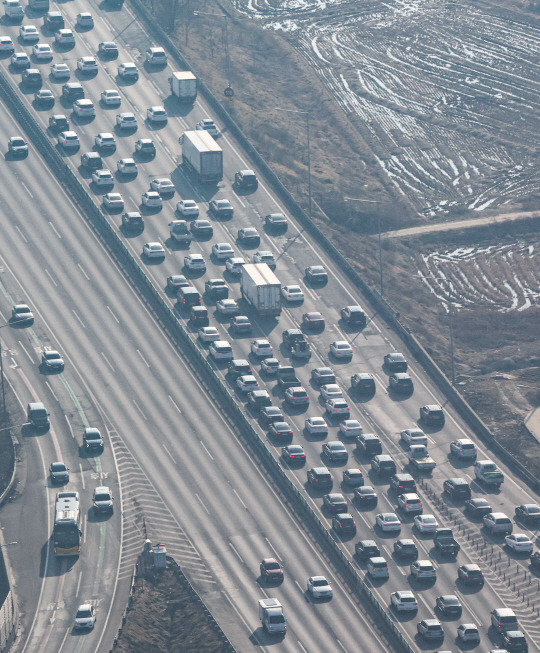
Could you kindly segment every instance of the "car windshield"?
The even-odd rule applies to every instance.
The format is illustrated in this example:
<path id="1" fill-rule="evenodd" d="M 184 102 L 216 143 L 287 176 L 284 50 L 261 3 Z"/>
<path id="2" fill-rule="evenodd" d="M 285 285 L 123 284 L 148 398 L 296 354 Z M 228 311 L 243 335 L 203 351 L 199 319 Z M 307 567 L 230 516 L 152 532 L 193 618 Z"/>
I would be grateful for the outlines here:
<path id="1" fill-rule="evenodd" d="M 95 496 L 95 500 L 98 501 L 109 501 L 110 499 L 111 498 L 109 493 L 96 493 Z"/>
<path id="2" fill-rule="evenodd" d="M 280 567 L 278 563 L 276 562 L 271 562 L 266 564 L 266 569 L 269 570 L 276 570 L 280 569 Z"/>
<path id="3" fill-rule="evenodd" d="M 324 579 L 317 579 L 313 581 L 313 586 L 317 587 L 326 586 L 328 585 L 327 581 Z"/>
<path id="4" fill-rule="evenodd" d="M 66 471 L 66 466 L 62 463 L 54 463 L 51 465 L 51 469 L 53 472 L 57 472 Z"/>
<path id="5" fill-rule="evenodd" d="M 85 618 L 91 618 L 92 615 L 90 610 L 86 609 L 82 610 L 78 610 L 77 613 L 76 618 L 80 619 Z"/>

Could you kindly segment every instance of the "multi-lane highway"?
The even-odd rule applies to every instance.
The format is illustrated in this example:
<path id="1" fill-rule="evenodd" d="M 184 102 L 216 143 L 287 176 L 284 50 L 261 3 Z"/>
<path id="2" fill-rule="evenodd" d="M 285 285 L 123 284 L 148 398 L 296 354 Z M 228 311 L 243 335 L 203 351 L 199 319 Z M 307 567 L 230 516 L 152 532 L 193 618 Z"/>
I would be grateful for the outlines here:
<path id="1" fill-rule="evenodd" d="M 246 651 L 248 635 L 255 631 L 255 643 L 266 640 L 257 629 L 256 599 L 263 595 L 256 583 L 258 560 L 273 551 L 286 565 L 286 583 L 274 591 L 286 607 L 291 631 L 282 646 L 287 649 L 336 650 L 336 640 L 347 651 L 368 631 L 353 603 L 335 584 L 335 597 L 330 604 L 315 607 L 304 598 L 305 579 L 316 572 L 331 575 L 294 522 L 220 414 L 149 315 L 32 149 L 28 160 L 5 163 L 18 193 L 6 195 L 3 208 L 5 295 L 2 312 L 8 312 L 10 297 L 24 298 L 39 310 L 34 331 L 5 344 L 16 353 L 13 377 L 36 375 L 37 349 L 52 341 L 68 356 L 67 383 L 42 390 L 58 409 L 52 425 L 67 432 L 57 441 L 71 443 L 71 456 L 78 455 L 61 415 L 73 413 L 75 437 L 85 423 L 74 399 L 107 429 L 109 443 L 119 443 L 119 469 L 136 469 L 137 483 L 132 489 L 128 472 L 121 492 L 125 513 L 123 542 L 137 540 L 143 514 L 151 535 L 166 542 L 236 645 Z M 314 350 L 309 362 L 294 364 L 311 398 L 308 410 L 284 410 L 294 432 L 293 442 L 303 444 L 308 458 L 304 468 L 286 471 L 318 512 L 323 500 L 306 487 L 306 468 L 328 463 L 321 455 L 321 440 L 306 436 L 303 426 L 306 416 L 324 414 L 318 391 L 310 382 L 310 369 L 330 364 L 351 407 L 351 417 L 360 419 L 366 432 L 376 431 L 401 470 L 407 469 L 407 454 L 399 442 L 400 430 L 417 425 L 419 406 L 441 402 L 447 413 L 446 427 L 428 433 L 430 453 L 437 463 L 430 485 L 440 493 L 444 479 L 461 475 L 471 481 L 475 497 L 487 492 L 472 480 L 472 467 L 459 464 L 449 455 L 449 441 L 472 435 L 419 367 L 411 364 L 415 393 L 405 399 L 390 392 L 382 365 L 384 353 L 403 347 L 385 325 L 373 319 L 362 332 L 347 329 L 340 320 L 339 308 L 363 300 L 329 259 L 292 221 L 286 234 L 278 236 L 263 231 L 263 216 L 283 209 L 263 182 L 253 194 L 237 194 L 232 186 L 235 171 L 252 166 L 225 129 L 219 139 L 225 153 L 225 180 L 217 189 L 199 188 L 180 166 L 179 134 L 210 114 L 200 99 L 190 111 L 170 99 L 167 81 L 171 68 L 155 72 L 143 66 L 144 50 L 153 43 L 126 9 L 112 13 L 94 7 L 95 28 L 76 34 L 76 46 L 67 52 L 55 47 L 54 62 L 65 62 L 74 70 L 77 57 L 95 54 L 99 42 L 109 40 L 118 32 L 121 52 L 118 61 L 100 62 L 97 76 L 79 76 L 88 97 L 96 102 L 96 119 L 79 124 L 69 116 L 81 142 L 81 151 L 66 157 L 97 202 L 101 193 L 79 169 L 80 153 L 91 150 L 98 132 L 115 132 L 118 150 L 104 159 L 113 172 L 118 159 L 133 156 L 134 142 L 139 137 L 154 137 L 159 151 L 154 161 L 139 162 L 138 176 L 130 181 L 116 175 L 114 190 L 122 193 L 128 210 L 141 210 L 140 199 L 154 177 L 171 177 L 177 192 L 157 214 L 144 211 L 146 229 L 137 237 L 119 229 L 120 215 L 109 215 L 110 221 L 138 258 L 144 243 L 161 239 L 167 254 L 163 263 L 140 261 L 157 287 L 164 288 L 167 275 L 182 273 L 184 251 L 168 239 L 168 222 L 173 219 L 175 202 L 181 198 L 198 200 L 203 218 L 211 198 L 229 198 L 236 211 L 232 221 L 212 221 L 215 236 L 208 242 L 193 241 L 189 251 L 204 254 L 208 272 L 192 281 L 202 293 L 205 278 L 225 277 L 235 298 L 240 297 L 239 286 L 210 255 L 211 243 L 228 241 L 246 260 L 254 253 L 235 242 L 238 228 L 255 225 L 263 237 L 259 249 L 270 249 L 278 260 L 276 273 L 283 285 L 301 283 L 306 298 L 301 306 L 287 306 L 278 322 L 259 319 L 250 312 L 254 327 L 251 338 L 229 335 L 229 323 L 212 314 L 211 321 L 231 341 L 236 358 L 249 358 L 263 387 L 268 388 L 278 406 L 284 401 L 274 382 L 260 375 L 257 361 L 248 354 L 252 337 L 267 337 L 281 362 L 289 357 L 281 345 L 282 330 L 299 325 L 303 311 L 322 311 L 327 324 L 323 333 L 308 336 Z M 496 639 L 489 627 L 489 610 L 506 605 L 515 608 L 532 650 L 538 650 L 540 635 L 531 610 L 496 572 L 486 570 L 486 586 L 472 593 L 457 582 L 457 565 L 477 560 L 478 554 L 465 543 L 456 563 L 439 560 L 429 539 L 419 538 L 405 518 L 401 537 L 413 536 L 423 557 L 434 559 L 438 574 L 436 584 L 425 587 L 410 581 L 407 566 L 392 558 L 392 539 L 374 529 L 375 513 L 394 510 L 396 502 L 386 483 L 373 476 L 365 459 L 359 458 L 353 444 L 347 444 L 350 466 L 359 466 L 379 493 L 378 509 L 361 512 L 352 504 L 359 535 L 342 545 L 352 558 L 356 539 L 376 538 L 389 563 L 390 579 L 373 587 L 382 604 L 387 604 L 391 591 L 413 588 L 420 603 L 418 618 L 400 622 L 411 645 L 424 645 L 416 636 L 416 621 L 433 615 L 436 596 L 457 593 L 465 607 L 462 619 L 444 622 L 445 648 L 455 639 L 458 622 L 474 622 L 480 627 L 482 651 L 494 646 Z M 46 632 L 69 650 L 69 610 L 61 607 L 58 620 L 48 623 L 47 605 L 60 601 L 38 599 L 33 634 Z M 493 508 L 512 516 L 516 505 L 537 500 L 506 469 L 507 479 L 500 494 L 487 494 Z M 371 372 L 376 380 L 376 394 L 368 400 L 350 391 L 350 375 L 357 371 Z M 141 79 L 131 86 L 117 83 L 116 64 L 133 59 L 141 67 Z M 303 282 L 303 269 L 310 264 L 324 264 L 331 277 L 322 289 Z M 157 130 L 144 123 L 147 107 L 162 103 L 170 113 L 167 126 Z M 116 112 L 133 110 L 140 124 L 135 135 L 114 129 Z M 330 341 L 347 339 L 355 349 L 352 361 L 338 362 L 329 355 Z M 114 110 L 97 104 L 102 89 L 120 88 L 123 107 Z M 30 93 L 21 88 L 33 113 L 45 130 L 50 115 L 68 109 L 33 112 Z M 60 4 L 67 26 L 73 26 L 80 4 Z M 476 526 L 478 530 L 505 560 L 509 553 Z M 47 578 L 49 596 L 61 596 L 64 588 Z M 335 476 L 334 490 L 353 495 L 339 486 L 342 468 L 330 466 Z M 18 132 L 6 116 L 1 128 L 5 138 Z M 116 530 L 116 560 L 128 574 L 129 565 L 120 554 Z M 47 79 L 46 84 L 58 97 L 61 84 Z M 338 426 L 333 423 L 327 439 L 338 439 Z M 425 513 L 436 509 L 424 494 Z M 510 560 L 526 571 L 526 559 Z M 5 32 L 16 38 L 17 27 L 5 27 Z M 270 438 L 268 444 L 278 457 L 279 448 Z M 20 79 L 2 63 L 14 82 Z M 50 64 L 36 64 L 45 74 Z M 373 638 L 372 648 L 385 647 Z M 233 384 L 221 369 L 225 382 Z"/>

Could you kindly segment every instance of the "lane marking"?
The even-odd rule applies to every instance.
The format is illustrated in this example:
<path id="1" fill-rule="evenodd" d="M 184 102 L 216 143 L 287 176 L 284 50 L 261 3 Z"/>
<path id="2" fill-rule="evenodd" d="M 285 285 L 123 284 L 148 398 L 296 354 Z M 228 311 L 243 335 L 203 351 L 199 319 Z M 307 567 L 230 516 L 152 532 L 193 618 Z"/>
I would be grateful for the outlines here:
<path id="1" fill-rule="evenodd" d="M 174 464 L 177 465 L 177 463 L 176 461 L 170 452 L 167 448 L 163 442 L 162 445 L 162 446 Z"/>
<path id="2" fill-rule="evenodd" d="M 114 368 L 104 353 L 105 352 L 100 352 L 101 355 L 103 359 L 109 367 L 114 374 L 116 373 Z"/>
<path id="3" fill-rule="evenodd" d="M 246 564 L 245 563 L 241 556 L 233 544 L 229 540 L 229 545 L 238 558 L 242 563 L 242 564 Z"/>
<path id="4" fill-rule="evenodd" d="M 136 399 L 132 399 L 132 401 L 135 406 L 145 421 L 147 421 L 147 419 L 145 415 L 135 400 Z"/>
<path id="5" fill-rule="evenodd" d="M 236 490 L 236 489 L 233 488 L 233 490 L 234 494 L 235 494 L 242 505 L 246 511 L 248 510 L 246 505 Z"/>
<path id="6" fill-rule="evenodd" d="M 86 328 L 80 317 L 78 315 L 74 309 L 72 309 L 72 312 L 73 314 L 76 318 L 80 324 L 83 328 Z"/>
<path id="7" fill-rule="evenodd" d="M 33 366 L 35 363 L 33 359 L 24 346 L 20 340 L 19 339 L 19 344 L 26 355 L 32 364 Z"/>
<path id="8" fill-rule="evenodd" d="M 22 182 L 20 182 L 23 187 L 31 198 L 34 199 L 34 197 L 30 190 L 29 189 L 24 182 L 20 181 Z"/>
<path id="9" fill-rule="evenodd" d="M 171 402 L 175 408 L 178 412 L 178 413 L 182 414 L 182 412 L 180 408 L 178 406 L 173 399 L 171 395 L 168 395 Z"/>
<path id="10" fill-rule="evenodd" d="M 52 229 L 59 239 L 62 239 L 62 237 L 54 225 L 50 220 L 49 223 L 49 224 Z"/>
<path id="11" fill-rule="evenodd" d="M 81 477 L 81 481 L 83 489 L 85 489 L 84 475 L 82 465 L 82 463 L 79 463 Z"/>
<path id="12" fill-rule="evenodd" d="M 113 312 L 111 308 L 107 305 L 107 309 L 110 313 L 115 321 L 119 324 L 120 323 L 118 319 L 114 313 Z"/>
<path id="13" fill-rule="evenodd" d="M 22 239 L 25 243 L 26 244 L 28 244 L 28 241 L 21 230 L 18 226 L 19 225 L 15 225 L 15 227 Z"/>
<path id="14" fill-rule="evenodd" d="M 58 402 L 60 402 L 59 401 L 51 386 L 48 381 L 45 381 L 46 384 L 54 399 Z"/>
<path id="15" fill-rule="evenodd" d="M 144 357 L 139 349 L 136 350 L 142 360 L 149 369 L 150 367 L 150 366 L 147 361 L 146 361 Z"/>
<path id="16" fill-rule="evenodd" d="M 44 270 L 47 275 L 55 287 L 59 287 L 58 286 L 56 282 L 51 275 L 49 271 L 45 268 Z"/>
<path id="17" fill-rule="evenodd" d="M 195 495 L 199 502 L 207 513 L 209 516 L 210 514 L 210 513 L 206 506 L 198 494 L 196 493 Z"/>
<path id="18" fill-rule="evenodd" d="M 80 263 L 77 263 L 77 265 L 82 273 L 89 282 L 90 280 L 90 279 L 87 274 L 83 268 Z"/>
<path id="19" fill-rule="evenodd" d="M 212 461 L 214 461 L 214 459 L 210 452 L 203 442 L 201 440 L 200 442 L 203 448 Z"/>

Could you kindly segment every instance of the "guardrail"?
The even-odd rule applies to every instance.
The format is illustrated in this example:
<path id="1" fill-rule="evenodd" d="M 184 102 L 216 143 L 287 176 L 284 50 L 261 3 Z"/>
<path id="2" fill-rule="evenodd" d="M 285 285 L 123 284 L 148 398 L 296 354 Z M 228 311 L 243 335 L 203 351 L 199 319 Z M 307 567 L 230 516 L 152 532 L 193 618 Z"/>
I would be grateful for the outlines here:
<path id="1" fill-rule="evenodd" d="M 120 626 L 118 628 L 116 636 L 114 637 L 113 644 L 112 648 L 110 649 L 110 653 L 114 653 L 113 652 L 117 645 L 127 618 L 127 615 L 131 608 L 133 601 L 133 597 L 136 581 L 138 576 L 139 566 L 138 562 L 134 567 L 131 579 L 130 588 L 127 604 L 122 615 Z"/>

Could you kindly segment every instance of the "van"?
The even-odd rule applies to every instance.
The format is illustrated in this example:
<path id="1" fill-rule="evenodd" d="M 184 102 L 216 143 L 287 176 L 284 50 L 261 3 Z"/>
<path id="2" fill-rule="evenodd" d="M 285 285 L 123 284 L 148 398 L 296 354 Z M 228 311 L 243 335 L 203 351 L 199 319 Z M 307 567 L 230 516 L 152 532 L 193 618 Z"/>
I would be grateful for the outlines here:
<path id="1" fill-rule="evenodd" d="M 48 429 L 50 425 L 49 415 L 43 403 L 39 402 L 34 402 L 27 405 L 27 418 L 29 423 L 36 429 Z"/>
<path id="2" fill-rule="evenodd" d="M 42 83 L 42 77 L 41 72 L 37 69 L 29 68 L 25 70 L 23 70 L 22 76 L 22 81 L 26 84 L 30 86 L 40 86 Z"/>
<path id="3" fill-rule="evenodd" d="M 514 631 L 519 630 L 519 626 L 517 618 L 513 610 L 508 608 L 500 608 L 491 611 L 491 621 L 492 625 L 496 630 L 498 632 Z"/>
<path id="4" fill-rule="evenodd" d="M 86 169 L 91 171 L 98 170 L 103 168 L 103 164 L 101 156 L 96 152 L 85 152 L 81 157 L 81 165 Z"/>
<path id="5" fill-rule="evenodd" d="M 183 307 L 189 307 L 199 305 L 201 305 L 202 301 L 200 294 L 195 287 L 191 286 L 182 287 L 178 290 L 177 297 L 179 304 Z"/>

